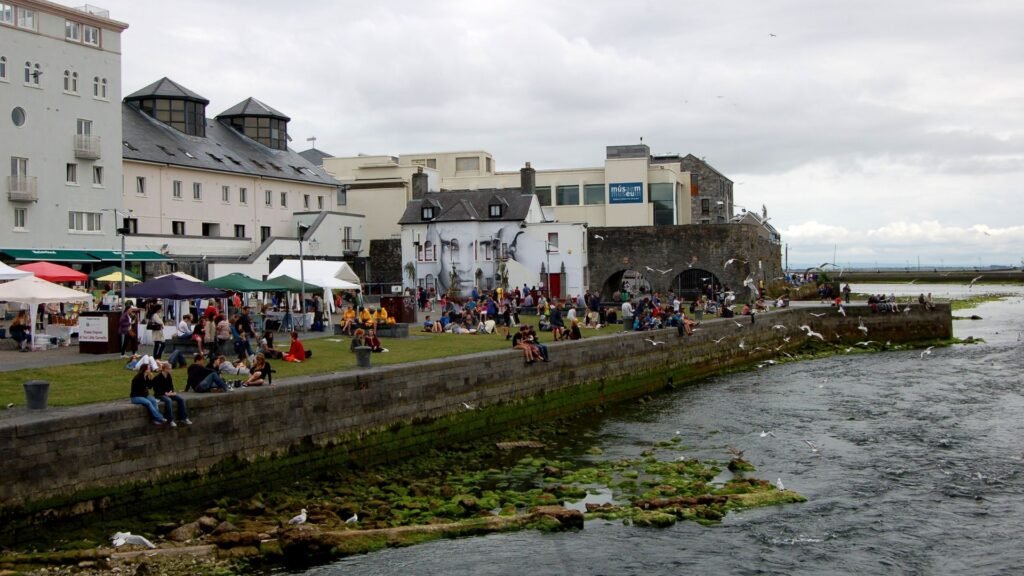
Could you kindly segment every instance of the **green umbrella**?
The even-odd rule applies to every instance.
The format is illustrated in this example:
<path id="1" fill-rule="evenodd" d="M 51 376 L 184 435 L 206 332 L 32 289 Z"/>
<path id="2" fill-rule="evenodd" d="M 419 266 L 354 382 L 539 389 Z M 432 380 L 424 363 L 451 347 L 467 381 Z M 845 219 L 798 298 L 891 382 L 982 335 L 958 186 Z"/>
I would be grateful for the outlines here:
<path id="1" fill-rule="evenodd" d="M 240 273 L 232 273 L 225 276 L 204 282 L 206 286 L 223 290 L 229 290 L 243 292 L 275 292 L 286 291 L 287 289 L 274 283 L 257 280 Z"/>

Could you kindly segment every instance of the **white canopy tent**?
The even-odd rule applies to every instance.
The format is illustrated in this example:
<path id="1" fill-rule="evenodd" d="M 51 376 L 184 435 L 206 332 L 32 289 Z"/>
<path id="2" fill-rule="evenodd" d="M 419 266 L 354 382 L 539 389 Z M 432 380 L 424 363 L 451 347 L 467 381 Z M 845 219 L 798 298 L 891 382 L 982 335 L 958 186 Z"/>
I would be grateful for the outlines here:
<path id="1" fill-rule="evenodd" d="M 333 298 L 328 296 L 333 289 L 350 290 L 357 290 L 361 288 L 361 283 L 358 277 L 347 263 L 340 261 L 306 260 L 284 260 L 268 275 L 268 280 L 285 275 L 322 287 L 328 326 L 331 326 L 331 314 L 335 309 Z"/>
<path id="2" fill-rule="evenodd" d="M 0 285 L 0 301 L 15 302 L 29 305 L 33 339 L 37 333 L 35 329 L 38 304 L 80 302 L 88 302 L 94 300 L 91 294 L 67 288 L 41 279 L 32 275 L 8 282 Z"/>
<path id="3" fill-rule="evenodd" d="M 14 280 L 34 275 L 32 272 L 17 269 L 0 262 L 0 280 Z"/>

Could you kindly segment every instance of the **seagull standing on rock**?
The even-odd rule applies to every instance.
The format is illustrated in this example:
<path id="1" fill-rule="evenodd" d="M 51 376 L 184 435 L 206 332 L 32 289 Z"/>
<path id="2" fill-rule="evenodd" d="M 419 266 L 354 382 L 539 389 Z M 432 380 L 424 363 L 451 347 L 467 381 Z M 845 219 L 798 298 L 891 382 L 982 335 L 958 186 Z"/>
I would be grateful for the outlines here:
<path id="1" fill-rule="evenodd" d="M 358 516 L 355 512 L 352 516 L 345 521 L 345 524 L 353 524 L 358 523 Z"/>
<path id="2" fill-rule="evenodd" d="M 305 523 L 307 519 L 307 511 L 304 507 L 300 512 L 300 514 L 296 516 L 289 520 L 288 525 L 299 525 Z"/>

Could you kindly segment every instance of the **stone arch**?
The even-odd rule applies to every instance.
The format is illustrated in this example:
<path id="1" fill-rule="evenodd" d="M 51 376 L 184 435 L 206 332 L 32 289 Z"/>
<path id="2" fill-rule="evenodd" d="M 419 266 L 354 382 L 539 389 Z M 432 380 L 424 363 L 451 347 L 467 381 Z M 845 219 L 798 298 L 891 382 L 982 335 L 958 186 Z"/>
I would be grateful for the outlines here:
<path id="1" fill-rule="evenodd" d="M 624 285 L 628 285 L 630 293 L 634 295 L 647 293 L 651 291 L 651 285 L 647 278 L 641 271 L 630 268 L 622 268 L 611 273 L 605 280 L 600 289 L 600 293 L 603 300 L 611 301 L 614 293 L 619 292 L 623 289 Z"/>
<path id="2" fill-rule="evenodd" d="M 673 291 L 678 295 L 687 299 L 692 299 L 702 293 L 704 285 L 709 283 L 713 286 L 722 284 L 716 273 L 700 268 L 688 268 L 673 278 L 672 285 Z"/>

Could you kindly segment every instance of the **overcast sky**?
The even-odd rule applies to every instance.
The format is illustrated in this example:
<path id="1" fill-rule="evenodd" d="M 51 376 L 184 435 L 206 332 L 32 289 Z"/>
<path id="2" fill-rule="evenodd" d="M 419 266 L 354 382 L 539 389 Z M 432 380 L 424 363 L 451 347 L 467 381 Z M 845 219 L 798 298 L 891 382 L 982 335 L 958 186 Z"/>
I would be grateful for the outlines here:
<path id="1" fill-rule="evenodd" d="M 289 115 L 293 149 L 304 150 L 315 135 L 317 148 L 336 156 L 484 149 L 494 154 L 498 170 L 516 170 L 529 160 L 537 168 L 602 166 L 606 145 L 645 142 L 654 153 L 694 153 L 734 180 L 736 203 L 759 211 L 763 203 L 789 249 L 790 264 L 848 263 L 937 266 L 955 264 L 1020 264 L 1024 255 L 1021 190 L 1024 179 L 1024 2 L 1001 0 L 857 1 L 543 1 L 360 1 L 179 0 L 175 2 L 95 0 L 130 27 L 123 35 L 123 88 L 126 95 L 165 75 L 210 99 L 210 117 L 251 95 Z"/>

